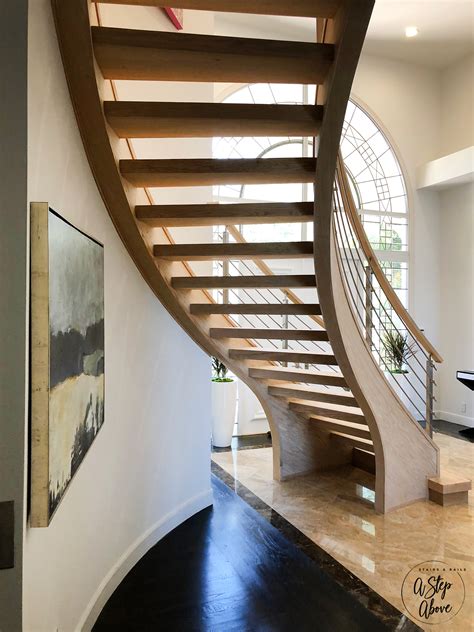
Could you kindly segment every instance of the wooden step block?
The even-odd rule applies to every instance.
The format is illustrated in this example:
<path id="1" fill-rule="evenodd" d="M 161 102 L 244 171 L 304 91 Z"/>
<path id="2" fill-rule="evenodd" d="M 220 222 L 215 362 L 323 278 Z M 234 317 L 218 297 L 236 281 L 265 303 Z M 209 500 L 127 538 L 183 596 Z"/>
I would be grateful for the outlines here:
<path id="1" fill-rule="evenodd" d="M 359 448 L 367 452 L 374 454 L 374 447 L 372 441 L 365 439 L 357 437 L 351 436 L 345 433 L 336 432 L 332 432 L 330 436 L 334 440 L 353 447 Z"/>
<path id="2" fill-rule="evenodd" d="M 215 276 L 173 277 L 171 280 L 172 287 L 176 289 L 218 289 L 223 288 L 234 289 L 257 288 L 284 288 L 307 287 L 316 287 L 316 279 L 315 275 L 254 275 L 242 276 Z"/>
<path id="3" fill-rule="evenodd" d="M 222 184 L 261 184 L 284 183 L 311 183 L 315 180 L 316 159 L 310 158 L 258 158 L 253 159 L 128 159 L 119 161 L 120 172 L 124 178 L 137 187 L 163 187 L 204 186 Z"/>
<path id="4" fill-rule="evenodd" d="M 306 329 L 302 330 L 281 328 L 277 329 L 265 328 L 249 328 L 228 327 L 224 328 L 211 328 L 209 334 L 211 338 L 233 338 L 256 339 L 296 340 L 323 341 L 328 341 L 328 336 L 326 330 L 318 330 Z"/>
<path id="5" fill-rule="evenodd" d="M 322 84 L 326 78 L 334 58 L 334 45 L 328 44 L 308 43 L 192 34 L 103 27 L 91 27 L 95 58 L 105 79 L 210 82 Z"/>
<path id="6" fill-rule="evenodd" d="M 352 396 L 346 395 L 342 393 L 336 393 L 325 390 L 317 390 L 308 386 L 297 386 L 291 383 L 279 386 L 272 385 L 268 387 L 268 393 L 273 396 L 311 401 L 336 404 L 342 406 L 357 407 L 357 400 Z"/>
<path id="7" fill-rule="evenodd" d="M 152 250 L 155 257 L 167 260 L 182 261 L 223 260 L 270 259 L 305 258 L 313 256 L 314 242 L 307 242 L 273 242 L 251 243 L 228 243 L 155 245 Z"/>
<path id="8" fill-rule="evenodd" d="M 286 0 L 251 0 L 177 0 L 173 2 L 173 7 L 179 8 L 210 11 L 289 16 L 330 18 L 334 17 L 340 5 L 340 0 L 294 0 L 290 2 Z M 162 7 L 162 0 L 100 0 L 100 3 L 121 4 Z"/>
<path id="9" fill-rule="evenodd" d="M 366 426 L 345 421 L 334 420 L 330 418 L 311 417 L 309 421 L 314 421 L 321 428 L 330 432 L 339 432 L 349 436 L 361 438 L 368 440 L 371 439 L 370 429 Z"/>
<path id="10" fill-rule="evenodd" d="M 321 315 L 321 309 L 319 304 L 296 304 L 274 303 L 276 304 L 264 303 L 259 304 L 253 303 L 247 304 L 243 303 L 233 304 L 218 304 L 214 303 L 204 304 L 190 304 L 190 313 L 196 315 L 223 314 L 243 314 L 247 315 L 251 314 L 260 315 Z"/>
<path id="11" fill-rule="evenodd" d="M 472 481 L 451 472 L 445 472 L 437 477 L 432 477 L 428 478 L 429 499 L 438 504 L 444 506 L 448 506 L 458 504 L 468 504 L 468 493 L 472 486 Z"/>
<path id="12" fill-rule="evenodd" d="M 104 105 L 104 113 L 109 124 L 120 138 L 174 138 L 197 137 L 290 136 L 317 136 L 323 115 L 322 106 L 301 105 L 210 103 L 190 103 L 107 101 Z"/>
<path id="13" fill-rule="evenodd" d="M 336 359 L 332 354 L 316 353 L 308 351 L 296 351 L 288 349 L 274 350 L 269 350 L 252 348 L 229 349 L 229 358 L 234 359 L 263 360 L 315 364 L 336 365 Z"/>
<path id="14" fill-rule="evenodd" d="M 294 411 L 304 413 L 309 416 L 322 417 L 348 421 L 353 423 L 368 426 L 364 416 L 359 412 L 351 412 L 346 407 L 333 404 L 328 404 L 324 406 L 311 402 L 299 400 L 297 401 L 289 401 L 289 408 Z"/>
<path id="15" fill-rule="evenodd" d="M 338 370 L 328 373 L 312 370 L 295 368 L 267 367 L 263 368 L 260 367 L 256 368 L 249 368 L 249 376 L 255 379 L 263 379 L 306 384 L 313 384 L 342 387 L 348 387 L 345 379 Z"/>
<path id="16" fill-rule="evenodd" d="M 352 453 L 352 465 L 357 468 L 367 472 L 374 475 L 376 474 L 376 468 L 375 457 L 374 453 L 368 452 L 365 450 L 355 447 L 354 446 Z"/>
<path id="17" fill-rule="evenodd" d="M 140 205 L 135 207 L 135 214 L 137 219 L 151 226 L 159 227 L 164 226 L 207 226 L 235 224 L 247 224 L 288 223 L 312 221 L 314 216 L 314 206 L 312 202 L 292 202 L 290 203 L 259 203 L 217 204 L 165 205 Z"/>

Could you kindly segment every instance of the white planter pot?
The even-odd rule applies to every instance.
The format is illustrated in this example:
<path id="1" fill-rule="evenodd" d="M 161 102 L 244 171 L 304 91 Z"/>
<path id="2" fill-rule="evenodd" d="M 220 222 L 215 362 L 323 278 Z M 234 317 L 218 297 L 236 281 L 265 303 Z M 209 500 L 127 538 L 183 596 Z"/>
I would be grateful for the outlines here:
<path id="1" fill-rule="evenodd" d="M 261 404 L 249 387 L 239 380 L 238 383 L 238 403 L 237 422 L 238 436 L 245 435 L 261 434 L 268 432 L 270 428 Z"/>
<path id="2" fill-rule="evenodd" d="M 391 384 L 404 405 L 416 420 L 420 419 L 421 415 L 417 408 L 418 407 L 422 413 L 423 411 L 423 406 L 419 397 L 416 393 L 411 383 L 411 379 L 417 379 L 410 373 L 404 374 L 388 373 L 388 379 Z"/>
<path id="3" fill-rule="evenodd" d="M 226 447 L 230 446 L 232 438 L 236 412 L 237 390 L 237 381 L 231 382 L 211 382 L 212 404 L 212 442 L 215 447 Z"/>

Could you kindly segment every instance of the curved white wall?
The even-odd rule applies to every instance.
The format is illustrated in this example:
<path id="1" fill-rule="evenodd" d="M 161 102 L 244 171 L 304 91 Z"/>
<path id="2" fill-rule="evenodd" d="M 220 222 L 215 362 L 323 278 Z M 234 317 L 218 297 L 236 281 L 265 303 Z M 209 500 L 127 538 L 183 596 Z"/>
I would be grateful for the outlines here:
<path id="1" fill-rule="evenodd" d="M 75 225 L 105 244 L 106 400 L 105 423 L 69 488 L 48 529 L 26 529 L 24 545 L 24 629 L 30 632 L 70 632 L 80 627 L 89 628 L 99 608 L 126 571 L 153 543 L 180 522 L 211 503 L 209 466 L 210 458 L 210 361 L 172 319 L 146 285 L 117 235 L 99 195 L 85 156 L 70 101 L 56 40 L 49 0 L 34 0 L 29 9 L 29 101 L 28 201 L 45 201 Z"/>

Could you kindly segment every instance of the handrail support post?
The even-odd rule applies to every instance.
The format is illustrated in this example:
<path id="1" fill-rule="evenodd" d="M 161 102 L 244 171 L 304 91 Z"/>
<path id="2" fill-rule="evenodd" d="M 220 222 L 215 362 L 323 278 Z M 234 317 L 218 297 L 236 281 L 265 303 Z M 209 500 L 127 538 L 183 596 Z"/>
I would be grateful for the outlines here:
<path id="1" fill-rule="evenodd" d="M 230 276 L 229 265 L 229 260 L 224 259 L 222 263 L 223 267 L 223 276 Z M 223 303 L 228 305 L 229 301 L 229 289 L 224 287 L 223 292 Z M 229 233 L 228 228 L 226 225 L 223 234 L 223 243 L 229 243 Z"/>
<path id="2" fill-rule="evenodd" d="M 372 351 L 373 341 L 373 322 L 372 317 L 373 303 L 372 299 L 373 275 L 372 269 L 370 265 L 365 266 L 365 320 L 366 338 L 368 346 Z"/>
<path id="3" fill-rule="evenodd" d="M 430 353 L 427 359 L 426 364 L 426 425 L 425 429 L 428 435 L 432 438 L 433 431 L 432 427 L 433 417 L 433 409 L 434 395 L 433 391 L 434 383 L 434 368 L 433 359 Z"/>
<path id="4" fill-rule="evenodd" d="M 283 317 L 283 329 L 287 330 L 289 327 L 289 317 L 286 313 Z M 289 347 L 289 343 L 287 339 L 283 339 L 285 340 L 282 340 L 282 349 L 287 350 Z M 286 292 L 284 292 L 284 304 L 288 304 L 289 302 L 288 296 Z M 282 366 L 287 367 L 288 366 L 288 362 L 284 362 Z"/>

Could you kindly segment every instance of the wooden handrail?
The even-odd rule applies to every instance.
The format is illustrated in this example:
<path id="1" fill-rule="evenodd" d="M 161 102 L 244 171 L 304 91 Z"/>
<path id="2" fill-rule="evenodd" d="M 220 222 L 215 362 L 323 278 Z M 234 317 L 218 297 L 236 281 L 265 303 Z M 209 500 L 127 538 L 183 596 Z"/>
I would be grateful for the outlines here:
<path id="1" fill-rule="evenodd" d="M 441 363 L 443 359 L 436 349 L 430 342 L 419 328 L 404 306 L 393 288 L 387 279 L 373 250 L 359 216 L 356 206 L 354 202 L 347 175 L 340 152 L 337 161 L 336 178 L 340 191 L 345 211 L 348 216 L 361 248 L 381 288 L 395 312 L 412 336 L 436 362 Z"/>

